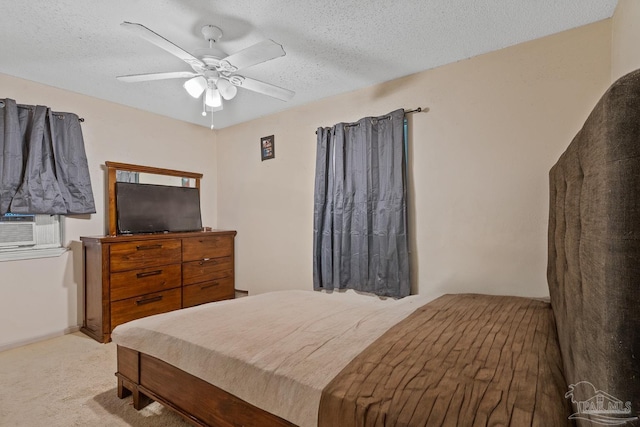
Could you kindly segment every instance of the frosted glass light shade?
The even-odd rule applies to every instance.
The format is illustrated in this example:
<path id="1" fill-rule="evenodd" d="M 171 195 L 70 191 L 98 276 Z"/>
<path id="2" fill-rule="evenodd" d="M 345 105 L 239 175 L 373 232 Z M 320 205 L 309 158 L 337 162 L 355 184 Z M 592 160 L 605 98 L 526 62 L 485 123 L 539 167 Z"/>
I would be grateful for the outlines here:
<path id="1" fill-rule="evenodd" d="M 218 88 L 222 97 L 226 100 L 231 100 L 236 96 L 237 92 L 237 87 L 232 84 L 228 81 L 224 79 L 220 78 L 217 83 Z"/>
<path id="2" fill-rule="evenodd" d="M 205 99 L 205 103 L 207 106 L 214 107 L 218 107 L 222 105 L 222 100 L 220 94 L 220 93 L 217 89 L 211 88 L 207 88 L 206 93 Z"/>
<path id="3" fill-rule="evenodd" d="M 201 76 L 197 76 L 186 81 L 183 86 L 190 96 L 196 98 L 200 97 L 207 87 L 207 82 L 205 78 Z"/>

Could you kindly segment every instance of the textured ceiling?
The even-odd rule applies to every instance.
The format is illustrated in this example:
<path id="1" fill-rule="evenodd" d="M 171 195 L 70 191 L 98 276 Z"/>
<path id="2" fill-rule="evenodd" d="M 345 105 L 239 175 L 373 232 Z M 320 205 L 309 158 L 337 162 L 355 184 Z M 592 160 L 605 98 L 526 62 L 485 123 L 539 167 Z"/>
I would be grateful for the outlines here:
<path id="1" fill-rule="evenodd" d="M 203 25 L 212 24 L 222 28 L 224 35 L 218 46 L 229 55 L 268 38 L 283 45 L 286 56 L 245 69 L 240 74 L 296 91 L 293 100 L 285 102 L 240 89 L 236 98 L 225 103 L 222 111 L 214 113 L 215 128 L 222 128 L 329 96 L 357 89 L 611 17 L 618 0 L 350 0 L 236 0 L 232 1 L 176 0 L 22 0 L 0 0 L 1 12 L 0 72 L 209 127 L 210 119 L 201 116 L 202 103 L 188 96 L 182 87 L 183 80 L 167 80 L 125 84 L 115 79 L 117 75 L 191 70 L 187 64 L 119 26 L 122 21 L 141 23 L 189 52 L 207 46 L 200 31 Z"/>

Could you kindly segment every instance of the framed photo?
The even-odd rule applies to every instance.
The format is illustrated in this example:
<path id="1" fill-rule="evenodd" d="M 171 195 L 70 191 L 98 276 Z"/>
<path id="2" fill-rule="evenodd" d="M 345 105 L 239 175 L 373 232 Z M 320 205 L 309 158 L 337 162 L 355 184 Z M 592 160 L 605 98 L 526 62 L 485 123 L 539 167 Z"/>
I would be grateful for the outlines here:
<path id="1" fill-rule="evenodd" d="M 261 158 L 262 161 L 275 158 L 275 146 L 274 135 L 263 137 L 260 140 Z"/>

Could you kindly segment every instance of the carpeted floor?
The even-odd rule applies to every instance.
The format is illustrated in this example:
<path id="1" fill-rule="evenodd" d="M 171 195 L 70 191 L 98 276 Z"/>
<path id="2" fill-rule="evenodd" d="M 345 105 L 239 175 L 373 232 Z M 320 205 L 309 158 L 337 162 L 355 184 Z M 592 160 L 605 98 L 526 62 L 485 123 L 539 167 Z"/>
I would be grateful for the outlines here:
<path id="1" fill-rule="evenodd" d="M 116 349 L 114 344 L 100 344 L 79 332 L 5 351 L 0 353 L 0 426 L 51 427 L 86 426 L 106 426 L 181 427 L 190 425 L 180 417 L 156 402 L 141 411 L 133 409 L 130 397 L 122 400 L 116 396 Z"/>

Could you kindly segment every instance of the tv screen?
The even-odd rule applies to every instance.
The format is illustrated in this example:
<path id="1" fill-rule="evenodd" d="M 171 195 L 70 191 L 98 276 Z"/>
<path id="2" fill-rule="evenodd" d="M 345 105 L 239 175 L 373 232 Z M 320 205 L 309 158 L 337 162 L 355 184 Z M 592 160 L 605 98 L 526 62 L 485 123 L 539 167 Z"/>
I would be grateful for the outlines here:
<path id="1" fill-rule="evenodd" d="M 199 192 L 198 188 L 168 186 L 160 185 L 116 182 L 116 191 L 117 228 L 119 234 L 199 231 L 202 227 Z"/>

